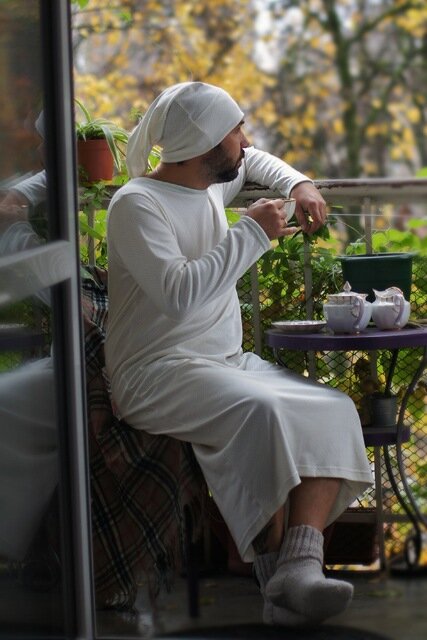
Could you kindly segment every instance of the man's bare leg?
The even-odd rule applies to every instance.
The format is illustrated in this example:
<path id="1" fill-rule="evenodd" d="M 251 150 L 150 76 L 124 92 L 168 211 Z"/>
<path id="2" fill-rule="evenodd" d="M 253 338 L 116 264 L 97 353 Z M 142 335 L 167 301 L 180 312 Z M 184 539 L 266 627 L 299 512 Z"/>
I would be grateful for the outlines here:
<path id="1" fill-rule="evenodd" d="M 278 552 L 282 543 L 284 535 L 284 525 L 285 515 L 284 508 L 281 508 L 271 519 L 256 537 L 253 541 L 253 546 L 256 554 L 260 555 L 272 552 Z"/>
<path id="2" fill-rule="evenodd" d="M 326 522 L 339 491 L 341 480 L 333 478 L 303 478 L 301 483 L 290 492 L 289 499 L 289 511 L 288 528 L 304 524 L 315 528 L 322 532 L 326 526 Z M 284 508 L 280 508 L 253 541 L 254 550 L 258 555 L 273 552 L 279 551 L 284 537 L 284 529 L 285 515 Z"/>
<path id="3" fill-rule="evenodd" d="M 342 480 L 335 478 L 302 478 L 301 484 L 294 488 L 289 495 L 289 511 L 288 528 L 301 525 L 309 525 L 323 532 L 330 512 L 339 492 Z"/>

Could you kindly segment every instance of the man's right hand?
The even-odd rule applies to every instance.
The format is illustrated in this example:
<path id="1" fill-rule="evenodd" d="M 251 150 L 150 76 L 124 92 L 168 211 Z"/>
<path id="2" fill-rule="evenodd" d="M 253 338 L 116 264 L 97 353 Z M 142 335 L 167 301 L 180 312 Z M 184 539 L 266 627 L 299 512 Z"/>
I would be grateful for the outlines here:
<path id="1" fill-rule="evenodd" d="M 293 235 L 300 227 L 288 227 L 284 207 L 284 199 L 273 199 L 261 198 L 248 207 L 246 215 L 254 219 L 262 228 L 270 240 L 285 236 Z"/>

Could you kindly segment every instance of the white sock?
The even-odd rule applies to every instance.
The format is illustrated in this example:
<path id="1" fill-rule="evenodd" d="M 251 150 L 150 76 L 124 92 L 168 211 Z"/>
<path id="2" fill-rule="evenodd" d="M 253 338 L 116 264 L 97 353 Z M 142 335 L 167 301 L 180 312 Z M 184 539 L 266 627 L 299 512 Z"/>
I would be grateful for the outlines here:
<path id="1" fill-rule="evenodd" d="M 278 551 L 266 554 L 256 555 L 254 562 L 254 569 L 260 585 L 261 593 L 264 599 L 263 618 L 263 623 L 271 625 L 298 626 L 303 625 L 308 623 L 308 619 L 304 616 L 300 614 L 285 608 L 275 606 L 272 602 L 267 599 L 264 592 L 266 584 L 276 571 L 276 566 L 279 555 Z"/>
<path id="2" fill-rule="evenodd" d="M 305 616 L 311 621 L 320 621 L 344 611 L 350 602 L 353 594 L 353 587 L 350 583 L 326 578 L 323 573 L 323 536 L 321 532 L 311 526 L 302 525 L 295 527 L 291 527 L 286 533 L 279 554 L 276 571 L 265 587 L 265 596 L 275 605 L 289 609 Z"/>

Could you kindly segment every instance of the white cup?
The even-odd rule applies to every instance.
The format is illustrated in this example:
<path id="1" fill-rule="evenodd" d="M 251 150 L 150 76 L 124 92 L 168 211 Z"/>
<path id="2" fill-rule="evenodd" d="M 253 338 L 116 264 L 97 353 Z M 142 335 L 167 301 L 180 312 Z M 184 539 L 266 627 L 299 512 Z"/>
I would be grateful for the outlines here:
<path id="1" fill-rule="evenodd" d="M 296 204 L 296 199 L 292 198 L 283 198 L 284 203 L 284 207 L 285 219 L 287 222 L 291 219 L 295 212 Z"/>

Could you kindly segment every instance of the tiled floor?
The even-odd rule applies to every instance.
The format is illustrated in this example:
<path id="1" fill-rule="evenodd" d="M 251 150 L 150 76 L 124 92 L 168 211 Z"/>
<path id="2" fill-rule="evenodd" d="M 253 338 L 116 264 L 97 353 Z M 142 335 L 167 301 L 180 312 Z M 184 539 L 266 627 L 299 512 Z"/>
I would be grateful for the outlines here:
<path id="1" fill-rule="evenodd" d="M 261 601 L 257 588 L 252 579 L 224 575 L 201 580 L 200 587 L 201 613 L 197 620 L 190 619 L 187 613 L 186 585 L 182 579 L 177 579 L 172 593 L 160 596 L 155 623 L 147 609 L 143 589 L 140 594 L 139 603 L 143 613 L 133 616 L 108 613 L 98 613 L 98 631 L 101 636 L 148 638 L 178 630 L 234 624 L 257 623 L 261 622 L 262 608 Z M 328 625 L 373 632 L 391 640 L 427 640 L 427 577 L 409 578 L 389 578 L 375 574 L 368 576 L 352 575 L 351 580 L 355 586 L 355 596 L 351 606 L 346 612 L 329 620 Z"/>
<path id="2" fill-rule="evenodd" d="M 262 602 L 257 588 L 252 578 L 236 577 L 222 572 L 200 580 L 200 617 L 195 620 L 188 617 L 187 606 L 186 581 L 181 578 L 176 579 L 173 590 L 169 593 L 160 595 L 154 616 L 145 587 L 141 586 L 137 602 L 139 613 L 135 614 L 101 611 L 97 613 L 97 637 L 122 639 L 127 638 L 149 639 L 181 630 L 226 625 L 260 624 L 262 619 Z M 355 629 L 378 634 L 389 640 L 427 640 L 427 576 L 413 578 L 405 577 L 388 577 L 372 573 L 368 575 L 352 572 L 351 576 L 345 576 L 355 584 L 355 597 L 349 609 L 344 613 L 329 620 L 321 636 L 322 640 L 330 640 L 328 629 L 331 625 L 342 628 L 343 632 L 339 637 L 345 640 L 351 639 L 350 630 Z M 0 637 L 9 639 L 16 636 L 18 627 L 26 637 L 60 637 L 62 624 L 61 601 L 59 593 L 35 592 L 24 588 L 4 574 L 0 578 Z M 320 638 L 317 632 L 296 636 L 302 640 Z M 285 629 L 278 637 L 285 639 L 297 637 Z M 259 626 L 260 632 L 256 637 L 262 638 L 271 629 Z"/>

